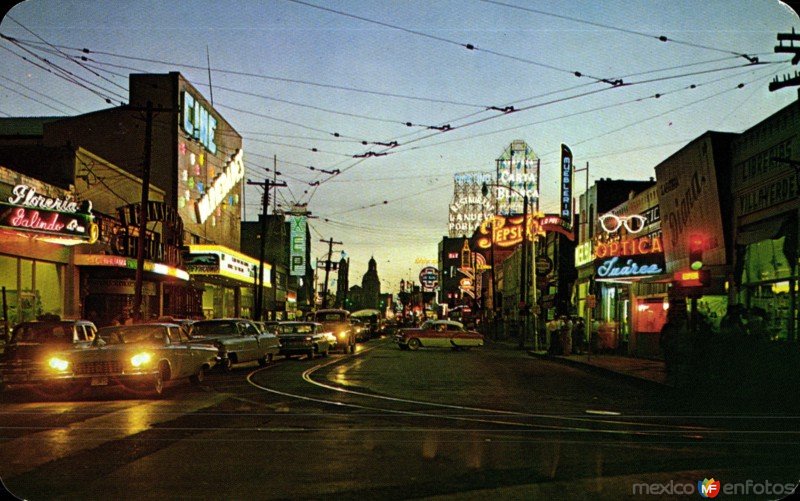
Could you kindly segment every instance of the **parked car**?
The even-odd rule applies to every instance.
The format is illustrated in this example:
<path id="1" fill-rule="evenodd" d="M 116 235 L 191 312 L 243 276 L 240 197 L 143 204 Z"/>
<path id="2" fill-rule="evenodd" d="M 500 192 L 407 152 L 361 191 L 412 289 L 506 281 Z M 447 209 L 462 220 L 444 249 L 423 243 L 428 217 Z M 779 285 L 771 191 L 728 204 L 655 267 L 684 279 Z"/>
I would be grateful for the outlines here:
<path id="1" fill-rule="evenodd" d="M 465 329 L 464 325 L 460 322 L 448 320 L 427 320 L 419 328 L 403 328 L 398 330 L 395 339 L 401 349 L 417 350 L 421 347 L 448 347 L 455 350 L 466 349 L 472 347 L 483 346 L 484 340 L 483 335 L 477 332 Z"/>
<path id="2" fill-rule="evenodd" d="M 313 322 L 287 321 L 279 323 L 277 327 L 277 331 L 281 346 L 280 353 L 288 358 L 296 354 L 305 354 L 309 359 L 313 359 L 316 355 L 327 356 L 331 348 L 331 343 L 333 338 L 330 332 L 325 331 L 321 323 Z"/>
<path id="3" fill-rule="evenodd" d="M 0 358 L 0 387 L 12 385 L 23 385 L 55 395 L 68 393 L 73 389 L 70 372 L 57 370 L 62 366 L 63 352 L 90 348 L 96 337 L 97 330 L 94 323 L 86 320 L 71 320 L 52 319 L 48 320 L 23 322 L 15 326 Z"/>
<path id="4" fill-rule="evenodd" d="M 276 334 L 277 332 L 277 327 L 280 322 L 278 321 L 271 320 L 269 321 L 254 321 L 254 322 L 261 332 L 268 332 Z"/>
<path id="5" fill-rule="evenodd" d="M 320 309 L 322 310 L 313 311 L 306 314 L 306 321 L 318 322 L 322 324 L 325 330 L 330 330 L 336 337 L 336 348 L 346 354 L 355 352 L 356 340 L 356 336 L 353 328 L 350 322 L 350 314 L 347 310 L 341 309 Z"/>
<path id="6" fill-rule="evenodd" d="M 189 329 L 189 336 L 193 342 L 211 343 L 219 349 L 219 364 L 225 370 L 230 370 L 234 364 L 258 361 L 259 365 L 263 366 L 272 361 L 274 356 L 278 354 L 280 349 L 280 343 L 277 336 L 271 332 L 262 332 L 253 321 L 246 319 L 231 318 L 225 319 L 200 320 L 192 323 Z"/>

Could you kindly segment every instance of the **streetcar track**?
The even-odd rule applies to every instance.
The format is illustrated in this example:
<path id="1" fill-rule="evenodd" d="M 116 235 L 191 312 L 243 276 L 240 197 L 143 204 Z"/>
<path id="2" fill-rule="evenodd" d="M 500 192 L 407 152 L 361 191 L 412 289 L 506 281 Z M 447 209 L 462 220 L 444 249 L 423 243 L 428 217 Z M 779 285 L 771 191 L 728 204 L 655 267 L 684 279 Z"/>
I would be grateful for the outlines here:
<path id="1" fill-rule="evenodd" d="M 608 429 L 538 423 L 528 423 L 497 419 L 490 419 L 461 415 L 439 414 L 428 412 L 393 409 L 331 400 L 282 391 L 256 383 L 252 377 L 271 366 L 255 370 L 246 376 L 248 383 L 257 388 L 274 394 L 322 404 L 398 415 L 452 420 L 473 423 L 483 423 L 502 426 L 519 427 L 550 432 L 567 432 L 609 434 L 613 435 L 660 436 L 665 433 L 685 433 L 684 438 L 692 440 L 703 440 L 703 435 L 688 433 L 693 432 L 705 431 L 706 428 L 674 426 L 667 425 L 671 430 L 648 431 L 624 429 Z M 332 365 L 348 362 L 352 358 L 335 358 L 305 370 L 301 375 L 302 379 L 308 383 L 336 393 L 371 399 L 426 406 L 441 409 L 458 410 L 476 412 L 476 416 L 491 414 L 522 418 L 532 418 L 573 421 L 604 425 L 610 424 L 628 426 L 656 427 L 665 425 L 610 420 L 535 414 L 497 409 L 479 408 L 414 400 L 366 393 L 325 384 L 315 381 L 311 376 L 314 372 Z M 375 346 L 362 349 L 353 356 L 360 356 L 381 347 L 388 343 L 382 343 Z"/>

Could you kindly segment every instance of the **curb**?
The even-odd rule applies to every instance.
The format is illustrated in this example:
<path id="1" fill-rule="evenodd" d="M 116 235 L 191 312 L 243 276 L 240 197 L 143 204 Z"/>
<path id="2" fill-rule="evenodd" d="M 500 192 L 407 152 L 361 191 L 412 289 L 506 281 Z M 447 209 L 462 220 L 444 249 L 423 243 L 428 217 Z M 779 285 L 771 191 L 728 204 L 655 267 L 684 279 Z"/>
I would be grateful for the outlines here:
<path id="1" fill-rule="evenodd" d="M 667 383 L 663 383 L 650 379 L 635 375 L 617 371 L 607 368 L 550 354 L 540 353 L 529 350 L 527 352 L 529 356 L 540 359 L 559 363 L 591 372 L 602 375 L 615 377 L 641 386 L 645 386 L 649 388 L 668 389 L 674 388 Z"/>

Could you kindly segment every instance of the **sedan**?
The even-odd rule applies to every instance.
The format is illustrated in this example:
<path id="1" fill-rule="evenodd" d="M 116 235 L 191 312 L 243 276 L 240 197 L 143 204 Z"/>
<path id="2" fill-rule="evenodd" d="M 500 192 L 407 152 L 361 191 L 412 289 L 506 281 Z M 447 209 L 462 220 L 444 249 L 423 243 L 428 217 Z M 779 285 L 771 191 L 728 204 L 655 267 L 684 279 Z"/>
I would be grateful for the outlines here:
<path id="1" fill-rule="evenodd" d="M 10 338 L 0 359 L 0 387 L 20 385 L 53 396 L 65 396 L 73 390 L 69 375 L 56 369 L 62 365 L 56 355 L 62 352 L 85 349 L 90 347 L 96 336 L 96 327 L 92 322 L 84 320 L 71 320 L 50 319 L 46 320 L 23 322 L 13 328 Z"/>
<path id="2" fill-rule="evenodd" d="M 418 328 L 407 328 L 399 329 L 395 339 L 401 349 L 417 350 L 421 347 L 448 347 L 454 350 L 483 346 L 484 342 L 483 335 L 474 331 L 466 330 L 462 323 L 448 320 L 428 320 Z"/>
<path id="3" fill-rule="evenodd" d="M 120 384 L 133 389 L 145 389 L 160 397 L 163 393 L 167 382 L 188 378 L 192 383 L 199 384 L 203 379 L 205 371 L 217 363 L 217 350 L 212 346 L 190 344 L 188 338 L 179 325 L 167 323 L 125 325 L 105 327 L 98 330 L 97 337 L 89 349 L 66 351 L 52 354 L 47 364 L 54 377 L 77 388 L 104 386 Z"/>
<path id="4" fill-rule="evenodd" d="M 189 335 L 193 342 L 212 343 L 219 349 L 220 366 L 225 370 L 231 370 L 234 364 L 256 361 L 262 366 L 267 365 L 280 350 L 280 343 L 276 335 L 267 331 L 262 332 L 252 320 L 232 318 L 230 319 L 217 319 L 197 321 L 190 325 Z"/>
<path id="5" fill-rule="evenodd" d="M 278 334 L 281 344 L 281 348 L 280 353 L 288 358 L 296 354 L 305 354 L 309 359 L 313 359 L 316 355 L 327 356 L 332 346 L 332 341 L 336 339 L 330 332 L 326 331 L 320 323 L 312 322 L 286 321 L 288 322 L 282 322 L 277 326 Z"/>

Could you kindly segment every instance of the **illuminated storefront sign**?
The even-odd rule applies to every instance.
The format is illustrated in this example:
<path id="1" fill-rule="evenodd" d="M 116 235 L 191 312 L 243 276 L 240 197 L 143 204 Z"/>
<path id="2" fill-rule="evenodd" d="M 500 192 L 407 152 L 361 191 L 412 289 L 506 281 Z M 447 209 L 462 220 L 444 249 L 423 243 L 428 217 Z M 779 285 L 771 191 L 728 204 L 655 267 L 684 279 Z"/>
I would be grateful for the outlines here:
<path id="1" fill-rule="evenodd" d="M 259 265 L 257 260 L 228 248 L 220 245 L 188 245 L 189 253 L 185 255 L 184 260 L 191 275 L 221 275 L 253 286 Z M 272 265 L 264 262 L 263 275 L 263 287 L 272 287 L 271 278 Z"/>
<path id="2" fill-rule="evenodd" d="M 68 196 L 64 198 L 53 198 L 38 194 L 34 188 L 26 185 L 16 185 L 8 199 L 8 203 L 0 202 L 0 227 L 27 233 L 34 233 L 42 240 L 68 245 L 83 243 L 92 243 L 97 240 L 99 232 L 98 226 L 93 222 L 90 202 L 84 202 L 79 206 L 78 202 Z"/>
<path id="3" fill-rule="evenodd" d="M 493 240 L 495 245 L 502 248 L 514 246 L 522 242 L 524 218 L 523 216 L 515 216 L 511 217 L 495 216 L 484 221 L 479 228 L 480 234 L 485 236 L 480 237 L 477 242 L 477 246 L 482 249 L 487 249 L 491 248 Z M 533 235 L 543 235 L 544 233 L 539 224 L 539 217 L 535 214 L 528 216 L 528 239 L 533 240 Z M 495 223 L 495 229 L 491 229 L 493 220 Z M 494 239 L 490 234 L 494 231 Z"/>
<path id="4" fill-rule="evenodd" d="M 624 227 L 627 231 L 629 233 L 633 234 L 641 232 L 647 225 L 647 220 L 644 216 L 638 215 L 621 216 L 609 213 L 599 217 L 599 221 L 602 229 L 608 234 L 612 234 L 617 232 Z"/>
<path id="5" fill-rule="evenodd" d="M 306 239 L 307 225 L 306 216 L 291 216 L 289 220 L 290 224 L 290 276 L 304 276 L 306 273 L 306 253 L 307 243 Z"/>
<path id="6" fill-rule="evenodd" d="M 592 244 L 592 240 L 587 240 L 577 245 L 575 251 L 575 266 L 578 267 L 585 265 L 593 261 Z"/>
<path id="7" fill-rule="evenodd" d="M 640 277 L 661 274 L 664 270 L 663 266 L 656 264 L 643 264 L 632 258 L 627 259 L 623 261 L 616 256 L 604 261 L 597 267 L 596 272 L 598 278 L 627 278 Z"/>
<path id="8" fill-rule="evenodd" d="M 439 273 L 436 267 L 429 266 L 424 268 L 420 271 L 419 278 L 423 291 L 428 292 L 435 290 L 438 285 L 439 277 Z"/>
<path id="9" fill-rule="evenodd" d="M 185 132 L 198 141 L 212 154 L 216 153 L 215 134 L 217 123 L 216 119 L 212 115 L 204 106 L 189 93 L 185 91 L 183 93 L 183 104 L 182 108 L 183 118 L 182 124 Z"/>
<path id="10" fill-rule="evenodd" d="M 562 219 L 571 225 L 572 215 L 572 187 L 573 165 L 573 157 L 570 149 L 567 145 L 563 144 L 561 146 L 561 208 L 560 215 Z"/>
<path id="11" fill-rule="evenodd" d="M 539 218 L 538 221 L 539 225 L 544 232 L 555 232 L 563 234 L 570 240 L 573 241 L 575 236 L 572 230 L 571 222 L 564 220 L 561 216 L 549 214 Z"/>
<path id="12" fill-rule="evenodd" d="M 245 172 L 245 167 L 243 161 L 243 152 L 240 148 L 231 158 L 224 167 L 222 173 L 215 178 L 200 199 L 196 204 L 196 215 L 199 223 L 204 223 L 206 220 L 225 198 L 230 191 L 244 178 Z"/>
<path id="13" fill-rule="evenodd" d="M 99 266 L 125 268 L 135 270 L 137 267 L 137 259 L 119 256 L 92 254 L 76 254 L 74 258 L 75 265 L 80 266 Z M 151 261 L 144 261 L 143 270 L 157 274 L 174 277 L 183 280 L 189 280 L 189 275 L 186 271 Z"/>
<path id="14" fill-rule="evenodd" d="M 538 183 L 539 179 L 539 160 L 531 148 L 523 140 L 514 140 L 498 160 L 498 172 L 499 176 L 497 181 L 496 194 L 500 215 L 517 215 L 523 212 L 525 195 L 534 206 L 539 197 Z"/>
<path id="15" fill-rule="evenodd" d="M 660 236 L 644 237 L 634 239 L 624 239 L 605 242 L 596 241 L 594 245 L 594 257 L 600 259 L 610 257 L 630 256 L 650 254 L 658 254 L 663 253 L 663 250 Z"/>

